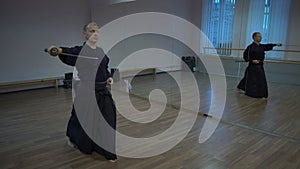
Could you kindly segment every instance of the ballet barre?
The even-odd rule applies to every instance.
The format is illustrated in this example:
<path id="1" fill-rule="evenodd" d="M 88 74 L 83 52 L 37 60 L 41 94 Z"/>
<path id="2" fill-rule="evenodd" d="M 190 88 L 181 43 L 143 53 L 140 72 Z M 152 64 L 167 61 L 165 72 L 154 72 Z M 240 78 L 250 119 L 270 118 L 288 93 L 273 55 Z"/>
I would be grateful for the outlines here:
<path id="1" fill-rule="evenodd" d="M 243 51 L 247 49 L 242 48 L 221 48 L 207 47 L 202 48 L 204 49 L 208 49 L 223 50 L 232 50 Z M 269 52 L 273 51 L 282 52 L 291 52 L 300 53 L 300 50 L 280 50 L 276 49 L 278 50 L 272 50 Z M 282 46 L 286 46 L 288 45 L 284 45 Z"/>

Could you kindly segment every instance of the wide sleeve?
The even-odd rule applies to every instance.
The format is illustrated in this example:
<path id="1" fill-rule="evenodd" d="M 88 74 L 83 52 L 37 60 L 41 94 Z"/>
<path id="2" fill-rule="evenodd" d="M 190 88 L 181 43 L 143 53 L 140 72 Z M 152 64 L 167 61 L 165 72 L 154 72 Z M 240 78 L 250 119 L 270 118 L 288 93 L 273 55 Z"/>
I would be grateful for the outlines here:
<path id="1" fill-rule="evenodd" d="M 110 60 L 105 54 L 105 58 L 107 58 L 106 69 L 106 73 L 108 77 L 112 77 L 112 75 L 110 71 L 109 72 L 109 68 L 108 65 Z"/>
<path id="2" fill-rule="evenodd" d="M 243 54 L 243 57 L 246 62 L 249 62 L 251 60 L 250 55 L 250 47 L 251 49 L 250 44 L 246 49 Z"/>
<path id="3" fill-rule="evenodd" d="M 263 47 L 265 52 L 266 51 L 273 50 L 273 47 L 277 45 L 275 44 L 270 44 L 272 43 L 268 44 L 261 44 Z"/>
<path id="4" fill-rule="evenodd" d="M 64 54 L 59 54 L 59 59 L 64 63 L 70 66 L 75 66 L 77 58 L 76 56 L 78 56 L 82 48 L 81 46 L 76 46 L 74 47 L 69 48 L 67 47 L 59 47 L 62 49 L 62 53 Z M 71 55 L 66 55 L 69 54 Z"/>

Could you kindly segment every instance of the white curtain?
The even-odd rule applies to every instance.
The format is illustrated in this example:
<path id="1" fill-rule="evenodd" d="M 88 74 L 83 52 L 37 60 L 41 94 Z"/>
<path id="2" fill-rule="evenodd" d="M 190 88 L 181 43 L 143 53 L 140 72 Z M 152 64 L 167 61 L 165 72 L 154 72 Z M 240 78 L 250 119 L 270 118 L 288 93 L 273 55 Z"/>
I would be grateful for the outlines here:
<path id="1" fill-rule="evenodd" d="M 207 37 L 211 37 L 212 36 L 208 33 L 212 32 L 210 30 L 210 26 L 209 21 L 211 17 L 211 11 L 212 1 L 210 0 L 203 0 L 202 3 L 202 18 L 201 27 L 202 31 L 206 34 Z M 202 41 L 203 44 L 204 42 L 203 46 L 209 46 L 209 43 L 206 38 L 205 40 Z"/>
<path id="2" fill-rule="evenodd" d="M 252 35 L 255 32 L 263 32 L 264 13 L 265 2 L 264 0 L 251 0 L 248 14 L 248 21 L 246 39 L 246 43 L 247 45 L 253 42 Z"/>
<path id="3" fill-rule="evenodd" d="M 287 39 L 288 27 L 289 19 L 288 21 L 289 15 L 289 11 L 291 0 L 271 0 L 271 7 L 270 26 L 270 32 L 269 41 L 273 43 L 281 42 L 281 43 L 285 44 Z M 272 59 L 284 59 L 284 52 L 272 52 L 267 55 L 267 58 Z M 284 49 L 284 45 L 283 47 L 280 47 L 280 49 Z"/>
<path id="4" fill-rule="evenodd" d="M 270 16 L 269 29 L 266 31 L 269 31 L 269 35 L 268 39 L 263 38 L 263 39 L 262 43 L 275 43 L 280 42 L 284 44 L 286 41 L 286 39 L 288 27 L 289 9 L 291 0 L 270 0 L 270 5 L 271 9 L 270 12 Z M 248 15 L 248 19 L 246 39 L 246 44 L 248 44 L 252 43 L 252 34 L 255 32 L 263 32 L 264 16 L 265 0 L 251 0 Z M 268 52 L 266 56 L 268 60 L 269 59 L 284 59 L 284 53 L 282 52 Z M 284 49 L 282 46 L 280 49 Z"/>

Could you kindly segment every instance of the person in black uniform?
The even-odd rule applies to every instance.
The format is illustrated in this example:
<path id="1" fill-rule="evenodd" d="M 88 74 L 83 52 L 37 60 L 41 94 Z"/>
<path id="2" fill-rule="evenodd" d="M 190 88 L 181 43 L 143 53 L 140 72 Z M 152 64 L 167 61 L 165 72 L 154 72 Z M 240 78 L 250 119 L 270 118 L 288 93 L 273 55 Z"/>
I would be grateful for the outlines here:
<path id="1" fill-rule="evenodd" d="M 243 78 L 238 85 L 237 88 L 245 92 L 245 95 L 256 98 L 260 98 L 267 99 L 268 95 L 268 90 L 266 78 L 264 68 L 263 66 L 265 57 L 265 51 L 267 51 L 272 50 L 274 46 L 282 46 L 282 44 L 281 43 L 273 44 L 260 44 L 260 43 L 262 39 L 261 33 L 257 32 L 255 32 L 252 36 L 254 42 L 247 47 L 243 54 L 243 57 L 246 62 L 249 62 L 249 64 L 245 71 L 245 74 Z"/>
<path id="2" fill-rule="evenodd" d="M 79 84 L 74 86 L 75 93 L 75 97 L 71 114 L 71 116 L 68 123 L 67 130 L 68 143 L 86 154 L 90 154 L 94 151 L 103 156 L 108 160 L 114 162 L 118 159 L 115 152 L 108 151 L 96 144 L 87 134 L 84 130 L 78 118 L 79 117 L 78 110 L 75 103 L 81 100 L 85 92 L 91 91 L 96 97 L 97 105 L 102 115 L 106 121 L 114 130 L 114 133 L 105 129 L 101 129 L 99 135 L 101 135 L 101 139 L 105 139 L 104 142 L 109 143 L 113 150 L 115 150 L 115 140 L 116 118 L 116 108 L 110 92 L 107 87 L 107 85 L 113 85 L 113 80 L 108 70 L 109 59 L 101 48 L 97 47 L 97 44 L 99 36 L 99 27 L 94 21 L 84 26 L 83 33 L 86 40 L 82 46 L 68 47 L 61 47 L 51 46 L 46 50 L 53 56 L 59 56 L 59 59 L 64 63 L 71 66 L 75 66 L 78 72 Z M 92 106 L 86 102 L 84 109 L 88 115 L 93 110 Z M 94 78 L 92 72 L 96 72 Z M 76 63 L 81 61 L 81 64 Z M 93 89 L 90 87 L 96 87 Z M 100 121 L 95 123 L 101 123 Z"/>

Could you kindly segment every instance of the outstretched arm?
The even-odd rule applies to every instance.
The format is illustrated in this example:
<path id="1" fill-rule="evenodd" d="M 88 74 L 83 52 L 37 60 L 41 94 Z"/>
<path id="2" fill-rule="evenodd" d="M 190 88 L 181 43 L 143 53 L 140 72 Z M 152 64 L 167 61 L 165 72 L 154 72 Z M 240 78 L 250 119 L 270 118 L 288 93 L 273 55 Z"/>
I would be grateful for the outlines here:
<path id="1" fill-rule="evenodd" d="M 76 55 L 78 56 L 82 48 L 81 46 L 77 46 L 69 48 L 65 47 L 60 47 L 62 52 L 59 55 L 59 59 L 64 63 L 71 66 L 75 66 L 77 58 L 78 57 L 73 57 L 69 55 L 64 55 L 67 54 Z"/>
<path id="2" fill-rule="evenodd" d="M 80 52 L 82 47 L 80 46 L 70 47 L 72 48 L 62 47 L 50 46 L 47 50 L 47 52 L 51 55 L 55 57 L 58 55 L 60 60 L 64 63 L 70 66 L 75 66 L 77 58 L 73 56 L 78 56 Z"/>
<path id="3" fill-rule="evenodd" d="M 273 47 L 276 46 L 282 46 L 282 44 L 280 43 L 275 44 L 269 43 L 271 44 L 260 44 L 264 47 L 264 51 L 274 50 L 273 49 Z"/>

